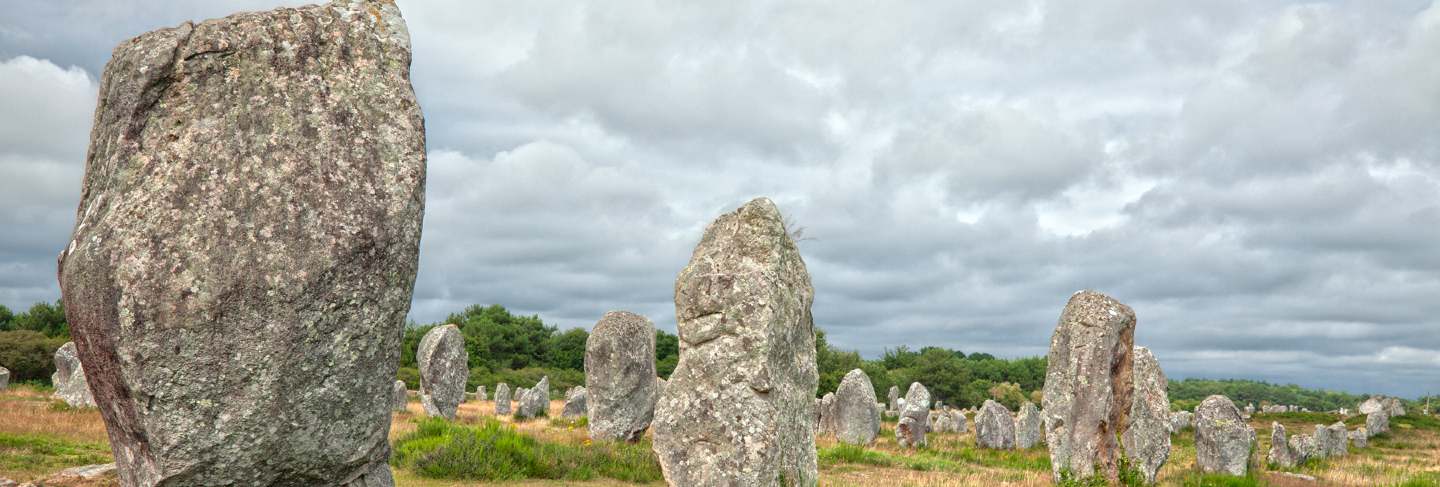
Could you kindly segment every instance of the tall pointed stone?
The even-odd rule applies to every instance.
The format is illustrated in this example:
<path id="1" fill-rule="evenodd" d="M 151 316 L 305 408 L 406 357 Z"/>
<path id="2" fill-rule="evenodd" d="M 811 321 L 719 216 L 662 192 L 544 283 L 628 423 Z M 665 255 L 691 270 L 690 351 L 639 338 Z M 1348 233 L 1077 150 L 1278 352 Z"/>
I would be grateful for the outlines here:
<path id="1" fill-rule="evenodd" d="M 77 354 L 77 348 L 74 342 L 67 342 L 56 350 L 53 357 L 56 370 L 51 378 L 54 389 L 53 397 L 62 401 L 72 407 L 96 407 L 96 401 L 89 386 L 83 366 Z"/>
<path id="2" fill-rule="evenodd" d="M 496 416 L 504 415 L 508 415 L 512 413 L 512 392 L 508 384 L 503 382 L 496 385 L 494 400 L 494 412 Z"/>
<path id="3" fill-rule="evenodd" d="M 454 419 L 459 405 L 464 401 L 466 384 L 469 376 L 468 361 L 468 354 L 464 346 L 464 336 L 456 325 L 449 324 L 432 328 L 421 338 L 416 355 L 421 377 L 420 397 L 422 407 L 427 415 Z"/>
<path id="4" fill-rule="evenodd" d="M 778 483 L 813 487 L 817 481 L 813 403 L 818 380 L 815 358 L 815 332 L 810 309 L 815 295 L 805 265 L 773 202 L 760 197 L 711 223 L 675 284 L 676 315 L 680 334 L 680 358 L 657 408 L 654 427 L 654 450 L 670 485 L 772 485 Z"/>
<path id="5" fill-rule="evenodd" d="M 1043 433 L 1042 425 L 1043 419 L 1040 410 L 1032 403 L 1027 401 L 1021 405 L 1015 417 L 1015 423 L 1016 449 L 1029 449 L 1040 443 Z"/>
<path id="6" fill-rule="evenodd" d="M 1242 476 L 1246 475 L 1256 436 L 1255 430 L 1246 423 L 1239 408 L 1227 397 L 1219 395 L 1213 395 L 1206 398 L 1196 409 L 1194 422 L 1195 434 L 1196 462 L 1202 472 Z"/>
<path id="7" fill-rule="evenodd" d="M 833 425 L 836 439 L 847 444 L 867 445 L 873 442 L 880 428 L 877 404 L 874 388 L 868 376 L 860 369 L 853 369 L 844 376 L 835 394 L 835 403 L 833 407 Z"/>
<path id="8" fill-rule="evenodd" d="M 609 311 L 593 327 L 586 343 L 585 362 L 589 436 L 596 440 L 613 440 L 638 441 L 650 426 L 654 416 L 655 402 L 661 380 L 656 377 L 655 350 L 655 330 L 653 324 L 643 316 L 626 311 Z"/>
<path id="9" fill-rule="evenodd" d="M 993 400 L 986 400 L 977 413 L 975 419 L 976 441 L 978 447 L 991 449 L 1015 449 L 1016 445 L 1015 416 L 1003 405 Z"/>
<path id="10" fill-rule="evenodd" d="M 1126 423 L 1133 399 L 1132 354 L 1135 314 L 1129 307 L 1101 293 L 1086 290 L 1073 294 L 1061 315 L 1050 344 L 1042 404 L 1046 428 L 1046 442 L 1050 453 L 1053 475 L 1058 480 L 1065 469 L 1077 478 L 1085 478 L 1098 473 L 1113 483 L 1118 477 L 1118 463 L 1121 453 L 1117 440 L 1118 428 Z"/>
<path id="11" fill-rule="evenodd" d="M 912 382 L 904 399 L 899 421 L 895 430 L 897 444 L 902 447 L 916 448 L 927 444 L 926 434 L 928 433 L 930 412 L 931 396 L 927 388 L 918 382 Z"/>
<path id="12" fill-rule="evenodd" d="M 1170 433 L 1170 403 L 1167 392 L 1168 382 L 1157 360 L 1151 351 L 1144 347 L 1136 346 L 1133 350 L 1133 401 L 1121 439 L 1126 457 L 1132 460 L 1130 464 L 1138 467 L 1149 483 L 1154 483 L 1160 469 L 1168 459 L 1171 448 Z"/>
<path id="13" fill-rule="evenodd" d="M 122 485 L 390 485 L 388 433 L 392 393 L 416 270 L 424 201 L 425 155 L 424 121 L 409 80 L 411 50 L 406 26 L 394 2 L 356 0 L 241 14 L 144 33 L 117 46 L 103 72 L 73 236 L 59 256 L 59 277 L 67 319 L 107 429 Z"/>

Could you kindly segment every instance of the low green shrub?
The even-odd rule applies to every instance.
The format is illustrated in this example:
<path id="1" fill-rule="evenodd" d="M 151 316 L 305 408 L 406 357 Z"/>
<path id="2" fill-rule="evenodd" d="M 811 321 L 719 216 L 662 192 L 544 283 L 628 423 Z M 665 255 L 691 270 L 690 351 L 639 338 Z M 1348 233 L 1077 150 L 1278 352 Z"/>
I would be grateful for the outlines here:
<path id="1" fill-rule="evenodd" d="M 617 442 L 598 442 L 586 445 L 576 445 L 546 442 L 524 435 L 492 418 L 476 426 L 457 425 L 438 418 L 426 418 L 419 421 L 417 430 L 395 441 L 391 464 L 428 478 L 500 481 L 530 479 L 563 480 L 588 480 L 601 477 L 631 482 L 651 482 L 664 478 L 647 440 L 632 444 Z"/>

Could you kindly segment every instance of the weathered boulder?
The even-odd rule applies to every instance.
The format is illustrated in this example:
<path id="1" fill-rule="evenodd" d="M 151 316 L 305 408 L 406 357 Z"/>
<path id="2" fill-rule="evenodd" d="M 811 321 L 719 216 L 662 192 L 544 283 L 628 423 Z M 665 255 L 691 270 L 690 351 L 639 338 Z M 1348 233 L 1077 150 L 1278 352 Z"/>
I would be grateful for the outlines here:
<path id="1" fill-rule="evenodd" d="M 144 33 L 117 46 L 103 72 L 73 236 L 57 259 L 64 309 L 107 429 L 122 485 L 390 485 L 388 432 L 393 404 L 378 400 L 392 392 L 417 265 L 426 176 L 424 121 L 409 80 L 411 53 L 407 29 L 394 2 L 356 0 L 241 14 Z"/>
<path id="2" fill-rule="evenodd" d="M 1062 472 L 1067 470 L 1078 479 L 1098 474 L 1113 483 L 1117 481 L 1120 452 L 1117 436 L 1131 408 L 1133 384 L 1132 365 L 1133 336 L 1136 320 L 1131 308 L 1101 293 L 1085 290 L 1072 295 L 1060 317 L 1051 339 L 1043 392 L 1042 409 L 1045 416 L 1046 436 L 1054 478 L 1058 481 Z"/>
<path id="3" fill-rule="evenodd" d="M 1329 442 L 1327 445 L 1327 457 L 1338 457 L 1345 456 L 1348 452 L 1348 432 L 1343 422 L 1337 422 L 1327 427 L 1329 434 Z"/>
<path id="4" fill-rule="evenodd" d="M 1367 415 L 1376 412 L 1382 411 L 1386 409 L 1382 396 L 1372 396 L 1361 403 L 1358 407 L 1359 413 Z"/>
<path id="5" fill-rule="evenodd" d="M 876 398 L 873 385 L 868 376 L 860 369 L 853 369 L 844 376 L 835 394 L 833 410 L 835 433 L 837 440 L 848 444 L 867 445 L 873 442 L 880 428 Z"/>
<path id="6" fill-rule="evenodd" d="M 0 391 L 7 389 L 10 377 L 10 371 L 4 367 L 0 367 Z"/>
<path id="7" fill-rule="evenodd" d="M 1202 472 L 1244 476 L 1248 469 L 1248 463 L 1256 435 L 1255 430 L 1245 422 L 1241 413 L 1231 400 L 1222 395 L 1213 395 L 1206 398 L 1196 409 L 1194 422 L 1197 463 Z"/>
<path id="8" fill-rule="evenodd" d="M 516 406 L 514 407 L 518 408 L 521 401 L 528 389 L 524 387 L 518 387 L 517 387 L 513 394 L 512 393 Z"/>
<path id="9" fill-rule="evenodd" d="M 1365 429 L 1371 438 L 1383 433 L 1388 433 L 1390 429 L 1389 424 L 1389 415 L 1382 409 L 1367 414 Z"/>
<path id="10" fill-rule="evenodd" d="M 1369 436 L 1366 430 L 1362 427 L 1357 427 L 1355 430 L 1351 431 L 1347 434 L 1350 441 L 1354 446 L 1356 448 L 1366 448 L 1368 445 L 1368 440 Z"/>
<path id="11" fill-rule="evenodd" d="M 408 403 L 408 395 L 405 382 L 396 379 L 392 387 L 392 403 L 394 411 L 406 411 Z"/>
<path id="12" fill-rule="evenodd" d="M 835 431 L 835 418 L 834 414 L 835 401 L 835 397 L 834 393 L 827 393 L 820 399 L 819 408 L 820 406 L 817 431 L 821 434 L 833 434 Z"/>
<path id="13" fill-rule="evenodd" d="M 1021 449 L 1029 449 L 1040 443 L 1042 436 L 1043 419 L 1040 410 L 1032 403 L 1027 401 L 1021 405 L 1015 419 L 1015 447 Z"/>
<path id="14" fill-rule="evenodd" d="M 566 391 L 564 406 L 562 410 L 562 417 L 571 418 L 585 416 L 587 413 L 587 408 L 588 392 L 586 387 L 582 386 L 575 386 Z"/>
<path id="15" fill-rule="evenodd" d="M 545 376 L 532 388 L 525 389 L 519 400 L 516 416 L 523 418 L 532 418 L 538 416 L 547 416 L 550 401 L 548 376 Z"/>
<path id="16" fill-rule="evenodd" d="M 1313 458 L 1327 458 L 1333 449 L 1332 442 L 1332 430 L 1324 425 L 1314 425 L 1314 437 L 1316 445 L 1316 449 L 1313 453 Z"/>
<path id="17" fill-rule="evenodd" d="M 421 339 L 416 356 L 421 377 L 420 392 L 421 405 L 427 415 L 454 419 L 459 405 L 464 401 L 466 384 L 469 376 L 468 361 L 468 354 L 464 346 L 464 336 L 456 325 L 449 324 L 432 328 Z"/>
<path id="18" fill-rule="evenodd" d="M 917 447 L 926 445 L 926 434 L 929 428 L 929 408 L 931 397 L 928 389 L 918 382 L 912 382 L 903 401 L 904 405 L 900 416 L 902 421 L 906 418 L 913 420 L 910 426 L 904 429 L 897 427 L 896 431 L 897 443 L 902 447 Z"/>
<path id="19" fill-rule="evenodd" d="M 488 400 L 487 390 L 485 385 L 479 385 L 476 389 L 475 396 L 476 400 L 482 402 Z"/>
<path id="20" fill-rule="evenodd" d="M 1267 456 L 1268 463 L 1283 467 L 1295 467 L 1299 462 L 1295 451 L 1291 448 L 1287 438 L 1285 426 L 1277 422 L 1272 422 L 1272 428 L 1270 446 Z"/>
<path id="21" fill-rule="evenodd" d="M 586 342 L 585 362 L 589 436 L 596 440 L 620 440 L 635 442 L 641 438 L 653 420 L 656 400 L 665 381 L 656 376 L 655 353 L 655 330 L 653 324 L 643 316 L 625 311 L 611 311 L 603 315 L 593 328 Z"/>
<path id="22" fill-rule="evenodd" d="M 1289 450 L 1294 459 L 1296 465 L 1303 463 L 1312 458 L 1318 458 L 1318 446 L 1314 437 L 1310 435 L 1301 434 L 1297 434 L 1290 437 L 1288 441 Z"/>
<path id="23" fill-rule="evenodd" d="M 503 382 L 496 385 L 494 400 L 495 404 L 494 409 L 496 415 L 508 415 L 512 413 L 512 404 L 511 391 L 508 384 Z"/>
<path id="24" fill-rule="evenodd" d="M 898 411 L 897 402 L 900 393 L 897 385 L 892 385 L 889 389 L 887 396 L 888 399 L 887 404 L 887 410 Z"/>
<path id="25" fill-rule="evenodd" d="M 53 397 L 64 402 L 72 407 L 96 407 L 96 401 L 88 384 L 84 369 L 77 353 L 77 348 L 74 342 L 67 342 L 54 352 L 53 360 L 56 370 L 51 377 L 54 388 Z"/>
<path id="26" fill-rule="evenodd" d="M 958 410 L 952 410 L 950 413 L 952 418 L 952 422 L 955 432 L 960 433 L 964 433 L 968 432 L 968 419 L 966 416 L 964 411 Z"/>
<path id="27" fill-rule="evenodd" d="M 817 485 L 813 404 L 818 382 L 811 306 L 814 293 L 806 267 L 773 202 L 760 197 L 709 224 L 690 261 L 677 278 L 675 288 L 676 315 L 680 337 L 680 358 L 656 410 L 653 448 L 670 485 L 771 485 L 781 482 L 805 486 Z"/>
<path id="28" fill-rule="evenodd" d="M 1170 403 L 1167 393 L 1168 382 L 1157 360 L 1151 351 L 1144 347 L 1136 346 L 1133 350 L 1133 400 L 1131 409 L 1126 418 L 1121 440 L 1126 455 L 1145 477 L 1147 483 L 1154 483 L 1160 469 L 1168 459 L 1171 448 L 1170 433 Z"/>
<path id="29" fill-rule="evenodd" d="M 992 400 L 986 400 L 975 416 L 976 442 L 980 448 L 1000 449 L 1012 449 L 1016 448 L 1015 418 L 1009 410 L 1001 404 Z"/>
<path id="30" fill-rule="evenodd" d="M 1170 430 L 1173 434 L 1191 426 L 1193 418 L 1193 413 L 1189 411 L 1178 411 L 1171 414 L 1170 419 L 1171 423 Z"/>
<path id="31" fill-rule="evenodd" d="M 953 432 L 953 428 L 950 416 L 945 411 L 932 411 L 930 416 L 933 420 L 930 430 L 931 433 L 944 433 Z"/>
<path id="32" fill-rule="evenodd" d="M 1406 415 L 1406 412 L 1403 403 L 1399 398 L 1386 396 L 1382 402 L 1386 412 L 1389 417 L 1397 417 Z"/>

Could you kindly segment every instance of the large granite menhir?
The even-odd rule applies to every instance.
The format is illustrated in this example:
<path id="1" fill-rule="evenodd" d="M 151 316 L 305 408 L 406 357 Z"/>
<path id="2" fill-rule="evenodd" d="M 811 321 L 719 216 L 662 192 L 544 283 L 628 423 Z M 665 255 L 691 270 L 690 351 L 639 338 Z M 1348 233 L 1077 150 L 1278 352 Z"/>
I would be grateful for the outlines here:
<path id="1" fill-rule="evenodd" d="M 464 402 L 466 383 L 469 377 L 468 354 L 464 346 L 464 336 L 454 323 L 432 328 L 422 338 L 417 349 L 417 361 L 421 377 L 420 399 L 422 407 L 427 415 L 454 419 L 460 403 Z"/>
<path id="2" fill-rule="evenodd" d="M 53 359 L 56 370 L 51 377 L 54 392 L 53 397 L 62 401 L 72 407 L 96 407 L 96 401 L 88 384 L 83 365 L 78 356 L 75 342 L 67 342 L 56 350 Z"/>
<path id="3" fill-rule="evenodd" d="M 406 25 L 393 1 L 355 1 L 246 13 L 149 32 L 119 44 L 102 74 L 74 231 L 58 257 L 58 277 L 77 350 L 107 428 L 122 485 L 390 485 L 388 433 L 401 340 L 416 273 L 426 174 L 424 121 L 409 80 L 411 50 Z"/>
<path id="4" fill-rule="evenodd" d="M 1171 448 L 1171 428 L 1170 403 L 1167 392 L 1168 381 L 1153 353 L 1145 347 L 1135 346 L 1133 350 L 1133 401 L 1120 439 L 1126 455 L 1144 476 L 1147 483 L 1154 484 L 1160 469 L 1168 459 Z"/>
<path id="5" fill-rule="evenodd" d="M 1248 469 L 1250 456 L 1255 442 L 1256 435 L 1255 430 L 1246 423 L 1240 411 L 1229 398 L 1219 395 L 1211 395 L 1204 400 L 1196 408 L 1194 423 L 1195 433 L 1196 462 L 1201 472 L 1223 474 L 1235 476 L 1246 476 Z"/>
<path id="6" fill-rule="evenodd" d="M 1136 318 L 1131 308 L 1101 293 L 1085 290 L 1073 294 L 1062 313 L 1050 343 L 1042 403 L 1047 442 L 1054 476 L 1057 482 L 1066 469 L 1078 479 L 1098 474 L 1114 484 L 1118 477 L 1118 463 L 1122 453 L 1117 438 L 1131 410 L 1133 398 L 1132 351 Z"/>
<path id="7" fill-rule="evenodd" d="M 863 370 L 857 368 L 852 370 L 845 375 L 838 386 L 830 412 L 833 417 L 832 425 L 836 439 L 847 444 L 868 445 L 874 441 L 880 429 L 880 419 L 876 412 L 878 411 L 876 397 L 872 383 Z"/>
<path id="8" fill-rule="evenodd" d="M 653 324 L 643 316 L 626 311 L 609 311 L 598 321 L 587 338 L 584 362 L 587 397 L 588 433 L 593 440 L 622 440 L 630 442 L 638 442 L 653 421 L 655 401 L 660 382 L 656 376 L 655 351 L 655 330 Z"/>
<path id="9" fill-rule="evenodd" d="M 680 342 L 679 361 L 656 407 L 653 447 L 668 483 L 680 486 L 725 485 L 751 486 L 785 484 L 811 486 L 817 483 L 814 400 L 818 383 L 812 310 L 814 293 L 806 267 L 773 202 L 759 197 L 735 211 L 723 215 L 708 226 L 690 261 L 675 280 L 675 300 Z"/>

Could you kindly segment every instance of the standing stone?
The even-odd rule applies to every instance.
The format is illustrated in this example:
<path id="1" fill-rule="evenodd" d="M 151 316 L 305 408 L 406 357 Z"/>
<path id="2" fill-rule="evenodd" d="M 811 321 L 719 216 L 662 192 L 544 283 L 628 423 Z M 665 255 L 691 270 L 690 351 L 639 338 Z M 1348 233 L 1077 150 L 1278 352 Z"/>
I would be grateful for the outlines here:
<path id="1" fill-rule="evenodd" d="M 1343 422 L 1336 422 L 1328 427 L 1330 440 L 1327 453 L 1327 457 L 1341 457 L 1347 455 L 1348 451 L 1348 432 Z"/>
<path id="2" fill-rule="evenodd" d="M 835 431 L 835 419 L 834 415 L 835 397 L 834 393 L 826 393 L 820 400 L 820 410 L 818 431 L 823 434 L 833 434 Z"/>
<path id="3" fill-rule="evenodd" d="M 1372 396 L 1361 403 L 1358 408 L 1360 414 L 1370 414 L 1376 412 L 1385 410 L 1386 407 L 1382 396 Z"/>
<path id="4" fill-rule="evenodd" d="M 834 427 L 837 440 L 848 444 L 867 445 L 873 442 L 880 429 L 880 425 L 876 398 L 873 385 L 868 376 L 859 368 L 850 371 L 843 377 L 835 394 L 834 415 Z"/>
<path id="5" fill-rule="evenodd" d="M 976 442 L 981 448 L 1000 449 L 1012 449 L 1016 448 L 1015 418 L 1009 410 L 1001 404 L 992 400 L 986 400 L 975 417 Z"/>
<path id="6" fill-rule="evenodd" d="M 392 387 L 392 402 L 394 411 L 407 411 L 408 403 L 408 395 L 406 385 L 403 381 L 396 380 Z"/>
<path id="7" fill-rule="evenodd" d="M 1158 472 L 1168 459 L 1171 448 L 1170 433 L 1170 403 L 1167 393 L 1168 382 L 1153 353 L 1145 347 L 1135 346 L 1133 350 L 1133 400 L 1131 409 L 1127 417 L 1121 441 L 1127 457 L 1144 474 L 1147 483 L 1155 483 Z"/>
<path id="8" fill-rule="evenodd" d="M 420 392 L 421 405 L 427 415 L 454 419 L 459 405 L 465 398 L 466 382 L 469 376 L 468 361 L 468 354 L 464 346 L 464 336 L 456 325 L 449 324 L 433 328 L 423 336 L 418 347 L 417 360 L 421 377 Z"/>
<path id="9" fill-rule="evenodd" d="M 509 384 L 501 382 L 496 387 L 494 399 L 495 403 L 494 410 L 496 415 L 508 415 L 512 413 L 511 394 Z"/>
<path id="10" fill-rule="evenodd" d="M 936 433 L 944 433 L 953 432 L 952 420 L 946 411 L 932 411 L 931 418 L 933 418 L 933 423 L 931 432 Z"/>
<path id="11" fill-rule="evenodd" d="M 1389 415 L 1382 409 L 1367 414 L 1365 429 L 1370 437 L 1374 437 L 1380 434 L 1389 432 Z"/>
<path id="12" fill-rule="evenodd" d="M 1281 467 L 1294 467 L 1299 463 L 1296 454 L 1291 448 L 1287 439 L 1285 427 L 1281 424 L 1277 422 L 1272 422 L 1272 431 L 1271 435 L 1270 448 L 1267 455 L 1268 462 Z"/>
<path id="13" fill-rule="evenodd" d="M 670 485 L 769 485 L 781 483 L 813 487 L 818 481 L 812 406 L 818 383 L 811 307 L 814 293 L 806 267 L 773 202 L 761 197 L 711 223 L 675 284 L 676 315 L 680 334 L 680 359 L 656 411 L 653 448 Z"/>
<path id="14" fill-rule="evenodd" d="M 1193 413 L 1189 411 L 1179 411 L 1172 413 L 1170 417 L 1171 423 L 1170 429 L 1172 433 L 1177 433 L 1186 428 L 1192 427 Z"/>
<path id="15" fill-rule="evenodd" d="M 1290 437 L 1288 443 L 1290 452 L 1294 457 L 1294 461 L 1297 466 L 1313 458 L 1318 458 L 1317 453 L 1318 447 L 1315 439 L 1312 435 L 1298 434 Z"/>
<path id="16" fill-rule="evenodd" d="M 1248 463 L 1255 439 L 1256 433 L 1244 420 L 1238 408 L 1225 396 L 1213 395 L 1206 398 L 1197 408 L 1194 422 L 1197 462 L 1202 472 L 1227 474 L 1234 476 L 1245 476 L 1248 469 Z"/>
<path id="17" fill-rule="evenodd" d="M 889 389 L 887 396 L 888 399 L 887 404 L 887 410 L 894 411 L 898 411 L 897 402 L 899 395 L 899 391 L 898 386 L 892 385 Z"/>
<path id="18" fill-rule="evenodd" d="M 517 387 L 513 395 L 516 406 L 518 408 L 524 396 L 528 389 L 524 387 Z"/>
<path id="19" fill-rule="evenodd" d="M 587 339 L 584 361 L 586 376 L 588 431 L 592 440 L 623 440 L 629 442 L 638 442 L 653 421 L 656 399 L 665 380 L 656 377 L 655 352 L 655 328 L 646 317 L 626 311 L 609 311 L 596 323 Z"/>
<path id="20" fill-rule="evenodd" d="M 1389 417 L 1397 417 L 1406 415 L 1403 403 L 1399 398 L 1393 397 L 1385 397 L 1383 401 L 1386 412 Z"/>
<path id="21" fill-rule="evenodd" d="M 67 342 L 54 352 L 53 360 L 56 370 L 51 377 L 54 390 L 53 397 L 62 401 L 72 407 L 96 407 L 96 401 L 88 384 L 83 366 L 77 354 L 77 348 L 74 342 Z"/>
<path id="22" fill-rule="evenodd" d="M 914 448 L 926 445 L 926 435 L 929 425 L 929 415 L 930 393 L 920 382 L 913 382 L 908 389 L 901 414 L 901 423 L 907 418 L 911 420 L 905 428 L 900 428 L 898 422 L 896 432 L 897 444 L 902 447 Z"/>
<path id="23" fill-rule="evenodd" d="M 1348 433 L 1348 437 L 1355 448 L 1366 448 L 1368 445 L 1368 435 L 1366 431 L 1363 427 L 1357 427 L 1356 429 Z"/>
<path id="24" fill-rule="evenodd" d="M 476 400 L 482 402 L 488 400 L 487 390 L 485 385 L 478 385 L 475 393 L 476 397 Z"/>
<path id="25" fill-rule="evenodd" d="M 0 391 L 7 390 L 10 376 L 10 371 L 4 367 L 0 367 Z"/>
<path id="26" fill-rule="evenodd" d="M 1060 317 L 1050 343 L 1042 406 L 1053 476 L 1058 482 L 1062 471 L 1067 470 L 1078 479 L 1098 473 L 1112 483 L 1117 482 L 1120 453 L 1117 437 L 1132 404 L 1132 360 L 1133 336 L 1136 320 L 1131 308 L 1103 294 L 1086 290 L 1073 294 Z"/>
<path id="27" fill-rule="evenodd" d="M 517 407 L 517 416 L 523 418 L 532 418 L 538 416 L 544 416 L 548 415 L 548 409 L 550 400 L 548 376 L 544 376 L 533 388 L 526 389 L 519 399 L 519 403 Z"/>
<path id="28" fill-rule="evenodd" d="M 586 387 L 582 386 L 576 386 L 569 389 L 566 393 L 566 398 L 564 406 L 562 410 L 562 417 L 571 418 L 585 416 L 587 413 L 588 392 Z"/>
<path id="29" fill-rule="evenodd" d="M 1314 452 L 1314 458 L 1327 458 L 1333 449 L 1332 442 L 1334 441 L 1332 437 L 1332 430 L 1323 425 L 1314 425 L 1314 436 L 1316 444 L 1316 449 Z"/>
<path id="30" fill-rule="evenodd" d="M 393 405 L 375 399 L 392 392 L 417 265 L 426 175 L 424 121 L 409 80 L 411 52 L 406 24 L 393 2 L 358 0 L 246 13 L 149 32 L 121 43 L 103 71 L 73 236 L 59 256 L 59 278 L 66 316 L 107 429 L 122 485 L 392 485 L 387 437 Z"/>
<path id="31" fill-rule="evenodd" d="M 1016 448 L 1023 449 L 1028 449 L 1033 447 L 1041 441 L 1043 419 L 1041 413 L 1035 405 L 1027 401 L 1020 407 L 1015 419 L 1015 440 Z"/>
<path id="32" fill-rule="evenodd" d="M 952 417 L 952 422 L 955 432 L 960 433 L 964 433 L 968 432 L 968 420 L 964 411 L 958 410 L 952 410 L 950 413 Z"/>

